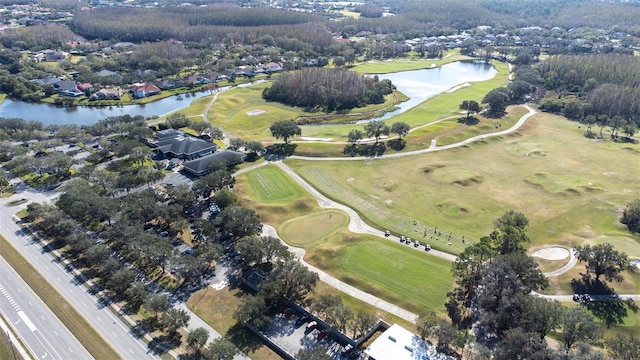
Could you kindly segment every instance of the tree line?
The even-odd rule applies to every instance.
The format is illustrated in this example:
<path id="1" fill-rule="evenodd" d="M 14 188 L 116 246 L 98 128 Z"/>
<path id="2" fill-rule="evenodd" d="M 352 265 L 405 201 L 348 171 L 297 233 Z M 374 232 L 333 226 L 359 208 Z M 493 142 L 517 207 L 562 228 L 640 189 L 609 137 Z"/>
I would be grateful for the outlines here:
<path id="1" fill-rule="evenodd" d="M 575 55 L 553 56 L 536 67 L 539 74 L 539 83 L 548 90 L 552 90 L 560 95 L 555 98 L 547 99 L 541 103 L 540 108 L 545 111 L 562 114 L 569 119 L 585 123 L 587 127 L 586 135 L 590 137 L 594 135 L 591 127 L 596 125 L 600 127 L 599 136 L 603 137 L 603 128 L 610 127 L 612 138 L 616 138 L 622 132 L 628 140 L 634 135 L 640 125 L 640 76 L 637 70 L 640 66 L 640 61 L 633 56 L 608 54 L 606 55 Z"/>
<path id="2" fill-rule="evenodd" d="M 164 40 L 173 38 L 184 41 L 203 42 L 222 42 L 227 39 L 240 43 L 253 43 L 263 35 L 294 38 L 317 49 L 327 46 L 331 43 L 331 36 L 327 31 L 317 25 L 323 19 L 308 14 L 274 9 L 249 9 L 226 6 L 209 6 L 196 8 L 182 7 L 174 7 L 143 9 L 117 8 L 101 8 L 86 12 L 78 13 L 70 25 L 75 32 L 89 39 L 116 39 L 135 42 Z"/>
<path id="3" fill-rule="evenodd" d="M 386 80 L 379 81 L 375 78 L 369 78 L 349 71 L 343 68 L 306 68 L 296 72 L 283 74 L 274 81 L 271 87 L 264 89 L 262 95 L 265 100 L 281 102 L 289 105 L 303 107 L 309 109 L 321 109 L 327 112 L 338 110 L 352 109 L 370 104 L 384 103 L 384 95 L 390 94 L 394 88 L 390 81 Z"/>
<path id="4" fill-rule="evenodd" d="M 626 307 L 637 312 L 637 306 L 630 300 L 615 298 L 615 293 L 602 281 L 622 281 L 622 272 L 635 270 L 629 264 L 626 254 L 618 252 L 609 244 L 576 246 L 576 257 L 585 264 L 587 270 L 581 279 L 572 282 L 575 292 L 581 294 L 604 294 L 616 300 L 593 300 L 590 296 L 578 299 L 584 307 L 565 308 L 558 301 L 552 301 L 531 294 L 547 287 L 548 282 L 533 258 L 527 255 L 523 245 L 530 241 L 526 231 L 528 220 L 523 214 L 510 210 L 494 221 L 494 230 L 488 235 L 481 238 L 479 243 L 467 247 L 459 256 L 451 269 L 457 286 L 447 294 L 448 300 L 445 306 L 453 325 L 437 320 L 434 313 L 426 312 L 421 314 L 417 323 L 418 332 L 424 337 L 432 337 L 436 339 L 441 350 L 451 353 L 457 349 L 464 351 L 465 344 L 469 341 L 465 332 L 473 326 L 476 340 L 479 344 L 498 341 L 492 356 L 498 359 L 514 359 L 526 357 L 532 359 L 603 359 L 604 354 L 591 349 L 591 345 L 601 341 L 603 331 L 588 310 L 601 319 L 607 327 L 622 323 L 627 314 Z M 605 340 L 609 352 L 616 358 L 626 358 L 640 347 L 640 341 L 632 337 L 619 337 Z M 545 337 L 555 331 L 561 349 L 555 350 L 548 346 Z M 477 352 L 482 352 L 482 346 L 475 346 Z M 485 348 L 486 357 L 491 353 Z"/>

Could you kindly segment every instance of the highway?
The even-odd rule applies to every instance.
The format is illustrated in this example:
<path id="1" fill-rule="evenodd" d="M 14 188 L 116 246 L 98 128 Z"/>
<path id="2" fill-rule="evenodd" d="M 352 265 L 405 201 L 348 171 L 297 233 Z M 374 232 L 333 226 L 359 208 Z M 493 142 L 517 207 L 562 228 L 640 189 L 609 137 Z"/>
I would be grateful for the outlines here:
<path id="1" fill-rule="evenodd" d="M 8 264 L 4 258 L 0 257 L 0 311 L 26 345 L 32 355 L 40 359 L 88 359 L 93 358 L 83 346 L 55 315 Z"/>
<path id="2" fill-rule="evenodd" d="M 0 233 L 15 246 L 18 250 L 58 291 L 96 330 L 119 354 L 124 359 L 159 359 L 159 357 L 149 351 L 145 342 L 133 336 L 128 326 L 92 295 L 88 291 L 83 284 L 76 282 L 72 275 L 65 270 L 63 265 L 56 260 L 50 253 L 42 249 L 39 243 L 35 242 L 29 234 L 25 234 L 22 228 L 12 220 L 12 216 L 21 209 L 26 207 L 26 204 L 10 207 L 5 205 L 8 200 L 24 198 L 36 202 L 43 203 L 52 200 L 44 193 L 38 193 L 20 183 L 16 183 L 19 192 L 8 199 L 3 199 L 0 205 Z M 13 299 L 20 308 L 25 309 L 30 305 L 24 303 L 22 297 Z M 29 347 L 36 348 L 38 344 L 33 342 L 29 339 Z"/>

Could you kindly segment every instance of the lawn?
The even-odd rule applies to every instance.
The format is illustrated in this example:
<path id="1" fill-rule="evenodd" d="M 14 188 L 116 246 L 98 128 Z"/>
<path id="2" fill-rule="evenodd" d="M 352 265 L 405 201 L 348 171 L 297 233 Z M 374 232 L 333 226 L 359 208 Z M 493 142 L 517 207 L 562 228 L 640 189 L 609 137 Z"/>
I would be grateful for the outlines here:
<path id="1" fill-rule="evenodd" d="M 304 190 L 297 184 L 289 180 L 287 175 L 274 166 L 264 166 L 250 172 L 247 176 L 252 188 L 255 192 L 257 199 L 261 202 L 269 204 L 287 202 L 300 198 Z"/>
<path id="2" fill-rule="evenodd" d="M 242 203 L 257 211 L 262 222 L 275 226 L 283 239 L 292 245 L 304 248 L 306 252 L 305 260 L 334 276 L 352 285 L 412 311 L 421 312 L 426 308 L 441 311 L 443 307 L 445 294 L 451 288 L 450 262 L 440 259 L 406 246 L 370 235 L 355 234 L 348 231 L 348 216 L 339 210 L 319 208 L 315 199 L 304 191 L 299 197 L 283 202 L 271 203 L 260 201 L 259 196 L 264 186 L 271 186 L 272 179 L 274 188 L 283 187 L 278 183 L 289 182 L 291 186 L 298 186 L 276 167 L 261 167 L 251 172 L 238 176 L 235 187 Z M 265 182 L 261 184 L 251 180 L 253 172 L 261 173 L 266 169 L 270 171 L 277 171 L 279 175 L 265 177 Z"/>
<path id="3" fill-rule="evenodd" d="M 587 242 L 610 242 L 636 258 L 640 257 L 639 237 L 631 235 L 617 221 L 620 212 L 632 199 L 640 197 L 640 167 L 628 165 L 638 163 L 640 156 L 637 145 L 587 139 L 577 125 L 558 116 L 542 113 L 533 117 L 517 132 L 492 140 L 474 143 L 452 150 L 386 160 L 382 159 L 362 161 L 328 161 L 314 162 L 290 159 L 286 163 L 323 193 L 355 209 L 376 227 L 413 237 L 421 233 L 425 225 L 454 235 L 458 240 L 465 235 L 466 243 L 455 241 L 450 246 L 443 241 L 433 242 L 432 246 L 454 253 L 461 251 L 469 242 L 489 233 L 496 218 L 510 208 L 523 212 L 530 220 L 529 232 L 533 245 L 560 244 L 571 246 Z"/>
<path id="4" fill-rule="evenodd" d="M 383 74 L 404 71 L 423 69 L 433 67 L 432 64 L 439 66 L 455 61 L 472 59 L 469 56 L 462 55 L 456 50 L 454 50 L 445 52 L 443 59 L 428 59 L 416 57 L 395 59 L 388 61 L 369 61 L 352 67 L 351 70 L 365 74 Z"/>

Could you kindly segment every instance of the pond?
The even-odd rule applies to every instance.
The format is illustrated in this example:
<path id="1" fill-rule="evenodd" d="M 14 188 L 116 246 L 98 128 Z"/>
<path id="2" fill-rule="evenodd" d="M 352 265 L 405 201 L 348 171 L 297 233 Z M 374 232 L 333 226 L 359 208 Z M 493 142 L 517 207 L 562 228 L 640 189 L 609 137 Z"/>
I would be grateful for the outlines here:
<path id="1" fill-rule="evenodd" d="M 408 96 L 411 99 L 398 105 L 398 109 L 392 112 L 387 113 L 377 120 L 383 120 L 408 110 L 436 95 L 460 85 L 470 82 L 485 81 L 494 78 L 498 71 L 490 64 L 484 62 L 466 61 L 459 61 L 446 64 L 440 67 L 378 75 L 379 79 L 389 79 L 397 88 L 401 92 Z"/>

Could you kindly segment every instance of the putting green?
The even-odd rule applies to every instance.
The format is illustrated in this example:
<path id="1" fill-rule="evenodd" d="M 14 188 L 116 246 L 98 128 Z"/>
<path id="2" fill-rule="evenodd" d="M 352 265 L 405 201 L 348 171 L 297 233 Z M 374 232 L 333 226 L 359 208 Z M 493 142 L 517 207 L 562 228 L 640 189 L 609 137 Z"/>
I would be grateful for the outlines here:
<path id="1" fill-rule="evenodd" d="M 290 245 L 307 248 L 318 245 L 327 237 L 335 233 L 341 228 L 348 226 L 349 218 L 345 213 L 335 210 L 325 210 L 327 211 L 314 212 L 310 214 L 287 221 L 279 229 L 282 236 Z"/>

